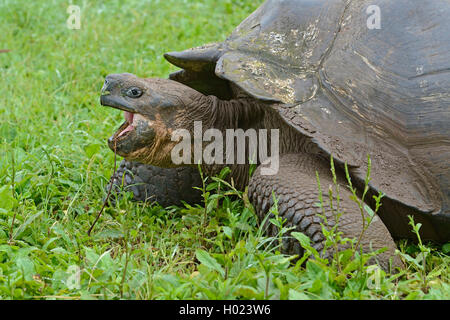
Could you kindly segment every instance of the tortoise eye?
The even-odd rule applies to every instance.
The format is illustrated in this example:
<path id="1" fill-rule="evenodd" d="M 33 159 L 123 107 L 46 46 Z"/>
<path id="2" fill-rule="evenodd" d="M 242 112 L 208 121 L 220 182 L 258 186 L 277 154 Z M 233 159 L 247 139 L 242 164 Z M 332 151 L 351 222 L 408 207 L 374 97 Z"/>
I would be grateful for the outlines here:
<path id="1" fill-rule="evenodd" d="M 126 91 L 126 95 L 131 98 L 139 98 L 143 93 L 143 92 L 140 88 L 136 87 L 131 87 Z"/>

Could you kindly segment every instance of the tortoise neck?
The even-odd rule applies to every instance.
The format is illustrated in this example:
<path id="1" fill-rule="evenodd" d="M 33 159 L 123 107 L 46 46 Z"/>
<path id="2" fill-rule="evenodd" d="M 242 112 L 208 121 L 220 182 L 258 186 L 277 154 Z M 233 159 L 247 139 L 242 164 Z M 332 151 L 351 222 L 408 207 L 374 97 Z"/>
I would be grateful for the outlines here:
<path id="1" fill-rule="evenodd" d="M 209 106 L 210 114 L 205 116 L 209 119 L 210 123 L 205 122 L 212 128 L 215 128 L 221 131 L 228 129 L 241 129 L 245 130 L 251 128 L 263 128 L 264 108 L 260 103 L 254 99 L 248 98 L 243 98 L 228 100 L 221 100 L 214 96 L 207 96 Z"/>
<path id="2" fill-rule="evenodd" d="M 226 139 L 228 133 L 228 129 L 241 129 L 246 132 L 249 128 L 255 129 L 264 128 L 265 109 L 263 105 L 254 99 L 248 97 L 229 100 L 222 100 L 214 96 L 204 96 L 199 106 L 199 110 L 196 110 L 196 121 L 201 120 L 203 133 L 209 129 L 215 129 L 222 132 L 222 138 Z M 235 152 L 232 163 L 226 163 L 228 154 L 224 155 L 224 163 L 202 164 L 202 171 L 208 175 L 218 175 L 224 167 L 228 167 L 232 170 L 228 178 L 233 178 L 236 187 L 243 189 L 248 183 L 250 166 L 248 162 L 249 157 L 245 157 L 244 163 L 237 160 L 237 154 Z M 226 150 L 225 140 L 223 140 L 224 149 L 222 151 Z M 248 150 L 243 153 L 247 154 Z"/>

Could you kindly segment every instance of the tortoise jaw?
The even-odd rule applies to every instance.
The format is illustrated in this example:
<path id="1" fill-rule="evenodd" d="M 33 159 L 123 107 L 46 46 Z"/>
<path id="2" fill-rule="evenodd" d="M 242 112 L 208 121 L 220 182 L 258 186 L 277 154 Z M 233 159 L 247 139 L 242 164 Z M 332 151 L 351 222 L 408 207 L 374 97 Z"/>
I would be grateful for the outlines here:
<path id="1" fill-rule="evenodd" d="M 125 115 L 125 120 L 115 132 L 108 140 L 108 145 L 111 150 L 116 152 L 120 155 L 124 156 L 128 153 L 133 150 L 129 148 L 132 144 L 133 136 L 135 136 L 135 129 L 136 129 L 133 125 L 133 123 L 128 121 Z"/>
<path id="2" fill-rule="evenodd" d="M 124 98 L 115 96 L 106 92 L 101 95 L 100 100 L 101 105 L 124 111 L 124 116 L 125 120 L 112 136 L 108 140 L 109 147 L 114 151 L 121 142 L 121 141 L 126 139 L 131 132 L 135 130 L 135 126 L 133 126 L 133 121 L 134 115 L 136 111 Z"/>
<path id="3" fill-rule="evenodd" d="M 116 99 L 107 95 L 105 96 L 101 96 L 101 105 L 110 107 L 124 111 L 124 118 L 125 120 L 116 131 L 108 140 L 108 145 L 111 150 L 128 159 L 133 153 L 140 149 L 149 147 L 153 144 L 155 135 L 154 127 L 152 129 L 153 122 L 146 117 L 139 113 L 133 108 L 127 104 L 122 104 L 122 100 L 126 100 L 121 98 Z"/>
<path id="4" fill-rule="evenodd" d="M 126 121 L 122 123 L 118 130 L 108 139 L 108 146 L 113 151 L 129 160 L 132 160 L 133 154 L 139 150 L 151 148 L 154 143 L 155 135 L 155 131 L 150 120 L 139 114 L 132 114 L 133 116 L 130 121 L 128 112 L 125 112 L 125 117 Z"/>
<path id="5" fill-rule="evenodd" d="M 110 107 L 132 113 L 137 113 L 137 111 L 133 106 L 129 104 L 127 100 L 126 101 L 123 97 L 119 97 L 109 94 L 102 94 L 100 98 L 100 102 L 102 106 Z"/>
<path id="6" fill-rule="evenodd" d="M 133 124 L 134 113 L 136 113 L 136 110 L 128 104 L 126 100 L 121 97 L 117 97 L 107 93 L 101 95 L 100 100 L 101 105 L 124 111 L 124 116 L 125 120 L 113 135 L 108 139 L 108 143 L 113 152 L 121 140 L 125 140 L 126 138 L 135 128 Z"/>
<path id="7" fill-rule="evenodd" d="M 112 140 L 116 141 L 116 142 L 126 138 L 135 128 L 131 122 L 125 121 L 125 122 L 121 124 L 121 125 L 116 131 L 111 138 Z"/>

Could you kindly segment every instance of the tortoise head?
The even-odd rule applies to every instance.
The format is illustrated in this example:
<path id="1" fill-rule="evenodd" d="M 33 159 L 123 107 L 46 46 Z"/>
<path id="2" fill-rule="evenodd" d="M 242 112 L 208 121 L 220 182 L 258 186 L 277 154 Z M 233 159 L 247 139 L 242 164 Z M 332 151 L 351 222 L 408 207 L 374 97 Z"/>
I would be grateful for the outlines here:
<path id="1" fill-rule="evenodd" d="M 170 158 L 170 152 L 177 142 L 171 141 L 171 134 L 177 129 L 181 129 L 182 123 L 179 119 L 186 115 L 190 107 L 202 100 L 203 95 L 191 88 L 177 82 L 166 79 L 143 79 L 131 74 L 112 74 L 107 76 L 103 87 L 100 101 L 101 105 L 123 110 L 125 121 L 119 128 L 108 140 L 109 147 L 118 154 L 130 161 L 136 161 L 165 167 L 172 166 Z"/>

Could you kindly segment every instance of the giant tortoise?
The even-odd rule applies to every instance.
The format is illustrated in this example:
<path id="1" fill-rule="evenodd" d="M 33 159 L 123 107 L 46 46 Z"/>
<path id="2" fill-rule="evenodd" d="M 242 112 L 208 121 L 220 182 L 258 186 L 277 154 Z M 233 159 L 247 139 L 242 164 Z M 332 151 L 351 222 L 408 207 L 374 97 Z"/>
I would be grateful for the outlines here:
<path id="1" fill-rule="evenodd" d="M 249 196 L 260 218 L 265 216 L 273 203 L 273 193 L 278 200 L 279 213 L 289 225 L 309 236 L 317 249 L 322 250 L 324 237 L 320 227 L 322 209 L 317 206 L 319 191 L 316 178 L 318 172 L 322 188 L 333 184 L 330 169 L 330 157 L 334 157 L 340 189 L 342 214 L 338 227 L 345 237 L 353 238 L 361 234 L 362 222 L 360 208 L 351 200 L 344 171 L 345 163 L 354 186 L 363 188 L 370 155 L 371 163 L 371 176 L 366 204 L 374 207 L 373 196 L 383 192 L 382 205 L 360 244 L 365 251 L 388 247 L 387 251 L 379 256 L 380 264 L 386 268 L 389 260 L 399 266 L 393 239 L 414 237 L 407 216 L 422 224 L 421 239 L 445 242 L 450 240 L 450 5 L 449 1 L 381 0 L 268 0 L 238 26 L 226 41 L 182 51 L 165 54 L 165 59 L 182 69 L 170 75 L 170 79 L 142 79 L 130 74 L 113 74 L 106 77 L 101 98 L 102 105 L 124 110 L 126 121 L 109 140 L 109 146 L 126 159 L 115 179 L 116 184 L 126 174 L 125 185 L 133 185 L 137 200 L 154 195 L 166 205 L 184 198 L 193 199 L 191 185 L 200 181 L 192 176 L 197 163 L 186 169 L 172 161 L 171 152 L 179 141 L 173 139 L 173 133 L 179 129 L 194 131 L 194 121 L 201 121 L 204 129 L 279 129 L 279 168 L 276 174 L 261 174 L 262 164 L 248 180 L 248 163 L 231 165 L 233 179 L 240 187 L 249 186 Z M 286 239 L 283 249 L 289 253 L 301 253 L 300 244 Z M 211 175 L 226 164 L 203 164 L 204 170 Z M 324 209 L 329 225 L 334 224 L 334 213 L 327 201 Z M 378 25 L 370 25 L 371 14 L 378 14 Z M 167 195 L 172 188 L 175 195 L 168 200 Z M 173 185 L 164 190 L 165 183 Z"/>

